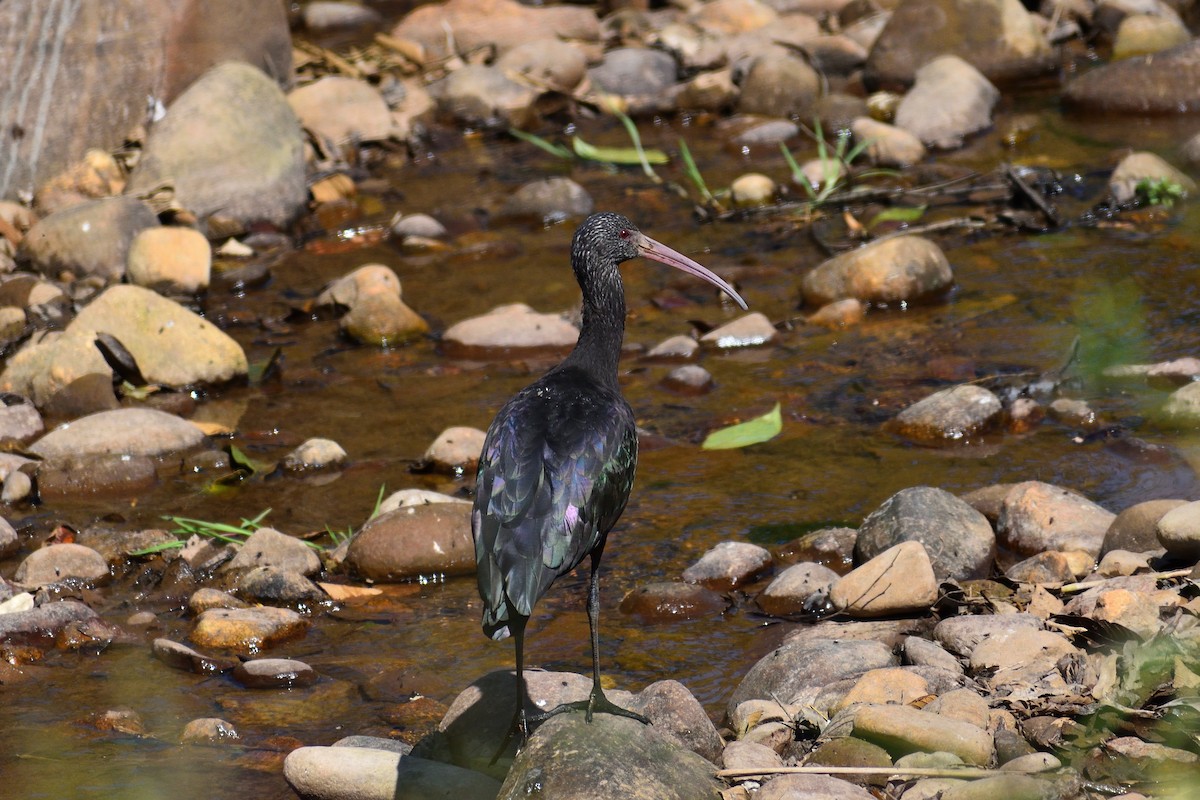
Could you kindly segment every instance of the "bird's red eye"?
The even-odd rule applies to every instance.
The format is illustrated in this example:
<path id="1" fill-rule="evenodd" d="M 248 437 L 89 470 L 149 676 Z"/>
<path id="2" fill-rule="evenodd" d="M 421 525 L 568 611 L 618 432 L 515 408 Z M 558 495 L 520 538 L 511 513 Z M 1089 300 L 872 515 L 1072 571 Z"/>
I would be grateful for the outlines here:
<path id="1" fill-rule="evenodd" d="M 623 229 L 618 233 L 620 239 L 626 240 L 630 238 L 631 234 L 628 229 Z"/>

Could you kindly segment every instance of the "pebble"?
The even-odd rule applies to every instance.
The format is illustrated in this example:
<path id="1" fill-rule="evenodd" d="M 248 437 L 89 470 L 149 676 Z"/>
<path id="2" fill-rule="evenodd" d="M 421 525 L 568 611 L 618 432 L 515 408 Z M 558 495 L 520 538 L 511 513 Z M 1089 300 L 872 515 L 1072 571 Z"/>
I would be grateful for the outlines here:
<path id="1" fill-rule="evenodd" d="M 525 304 L 517 303 L 498 307 L 484 315 L 461 321 L 450 326 L 443 334 L 442 342 L 449 355 L 463 357 L 496 356 L 509 355 L 529 350 L 566 350 L 573 346 L 578 338 L 579 330 L 558 314 L 545 314 L 536 312 Z"/>
<path id="2" fill-rule="evenodd" d="M 933 629 L 933 638 L 949 651 L 959 656 L 966 657 L 984 640 L 1004 635 L 1018 629 L 1042 629 L 1041 621 L 1035 616 L 1025 613 L 1007 613 L 1003 614 L 971 615 L 944 618 Z"/>
<path id="3" fill-rule="evenodd" d="M 303 636 L 309 625 L 308 620 L 296 612 L 284 608 L 258 607 L 242 609 L 215 608 L 202 612 L 196 619 L 189 638 L 201 647 L 225 649 L 243 653 L 254 653 L 289 639 Z"/>
<path id="4" fill-rule="evenodd" d="M 1173 18 L 1144 14 L 1130 14 L 1123 19 L 1118 27 L 1112 46 L 1112 57 L 1114 61 L 1126 58 L 1157 53 L 1187 43 L 1191 37 L 1187 28 L 1178 17 Z"/>
<path id="5" fill-rule="evenodd" d="M 990 573 L 996 554 L 995 535 L 987 518 L 964 501 L 941 489 L 922 486 L 904 489 L 889 498 L 865 519 L 859 529 L 855 544 L 855 558 L 860 564 L 907 540 L 920 542 L 928 553 L 937 580 L 963 580 L 986 577 Z"/>
<path id="6" fill-rule="evenodd" d="M 973 385 L 959 385 L 935 393 L 901 411 L 893 422 L 894 429 L 905 437 L 922 441 L 970 441 L 971 437 L 988 429 L 990 425 L 998 419 L 1003 409 L 999 398 L 987 388 Z"/>
<path id="7" fill-rule="evenodd" d="M 234 557 L 226 566 L 226 570 L 250 569 L 258 567 L 272 567 L 280 570 L 297 572 L 303 575 L 312 575 L 318 573 L 321 567 L 320 559 L 313 549 L 302 541 L 272 528 L 263 526 L 259 528 L 245 540 Z"/>
<path id="8" fill-rule="evenodd" d="M 304 209 L 309 197 L 305 177 L 303 131 L 278 84 L 255 67 L 240 61 L 225 61 L 206 71 L 173 100 L 165 115 L 152 126 L 137 165 L 130 176 L 127 194 L 136 195 L 151 192 L 167 182 L 174 188 L 174 200 L 205 223 L 215 214 L 239 227 L 258 220 L 284 227 Z M 201 149 L 194 145 L 200 140 L 207 144 Z"/>
<path id="9" fill-rule="evenodd" d="M 1062 761 L 1050 753 L 1036 752 L 1021 756 L 1003 763 L 1000 767 L 1001 771 L 1031 774 L 1054 771 L 1062 767 Z"/>
<path id="10" fill-rule="evenodd" d="M 853 297 L 865 303 L 887 304 L 911 301 L 944 291 L 953 282 L 953 275 L 948 261 L 940 248 L 931 240 L 915 235 L 903 235 L 882 240 L 838 255 L 824 262 L 804 276 L 801 285 L 806 304 L 824 305 L 837 300 Z"/>
<path id="11" fill-rule="evenodd" d="M 375 517 L 368 521 L 349 543 L 345 563 L 352 573 L 368 580 L 389 582 L 454 575 L 473 574 L 475 570 L 474 546 L 470 522 L 471 506 L 457 503 L 441 503 L 397 509 Z"/>
<path id="12" fill-rule="evenodd" d="M 32 479 L 26 472 L 14 471 L 4 478 L 3 487 L 0 491 L 0 502 L 7 504 L 16 504 L 29 498 L 33 490 Z M 0 545 L 0 557 L 6 555 Z"/>
<path id="13" fill-rule="evenodd" d="M 589 8 L 567 6 L 545 7 L 526 7 L 513 0 L 450 0 L 450 2 L 420 7 L 408 14 L 391 30 L 394 37 L 420 43 L 429 59 L 437 59 L 493 45 L 500 54 L 524 42 L 549 38 L 594 43 L 601 39 L 601 28 L 595 12 Z M 454 31 L 453 42 L 447 42 L 445 32 L 448 27 Z"/>
<path id="14" fill-rule="evenodd" d="M 729 603 L 720 595 L 710 589 L 694 584 L 675 582 L 654 582 L 636 588 L 627 593 L 620 603 L 620 612 L 633 615 L 647 622 L 652 622 L 709 617 L 724 613 Z"/>
<path id="15" fill-rule="evenodd" d="M 471 64 L 454 71 L 443 79 L 430 85 L 429 91 L 441 112 L 468 126 L 524 128 L 535 122 L 534 105 L 540 92 L 527 85 L 512 80 L 497 67 Z M 461 31 L 456 29 L 456 38 Z"/>
<path id="16" fill-rule="evenodd" d="M 61 425 L 48 433 L 28 448 L 30 452 L 49 460 L 81 455 L 151 456 L 191 448 L 201 443 L 205 436 L 196 426 L 173 415 L 152 409 L 130 407 L 101 412 Z"/>
<path id="17" fill-rule="evenodd" d="M 741 91 L 736 108 L 740 114 L 755 114 L 804 120 L 812 118 L 820 92 L 820 77 L 814 68 L 802 59 L 777 51 L 768 50 L 754 59 L 742 78 Z"/>
<path id="18" fill-rule="evenodd" d="M 951 672 L 963 673 L 963 666 L 957 658 L 936 642 L 916 636 L 909 636 L 904 639 L 901 652 L 905 664 L 917 666 L 931 666 Z"/>
<path id="19" fill-rule="evenodd" d="M 344 146 L 351 143 L 384 141 L 392 136 L 394 126 L 391 111 L 379 90 L 365 81 L 337 75 L 329 75 L 293 90 L 287 95 L 287 102 L 303 127 L 319 140 L 328 151 L 336 153 Z"/>
<path id="20" fill-rule="evenodd" d="M 1014 581 L 1034 584 L 1055 586 L 1072 581 L 1075 576 L 1070 564 L 1063 553 L 1056 551 L 1045 551 L 1014 564 L 1005 570 L 1005 576 Z"/>
<path id="21" fill-rule="evenodd" d="M 314 583 L 299 573 L 271 567 L 256 567 L 245 573 L 238 581 L 237 590 L 240 595 L 263 603 L 307 606 L 323 602 L 327 599 L 325 593 Z"/>
<path id="22" fill-rule="evenodd" d="M 197 616 L 210 608 L 247 608 L 248 606 L 245 602 L 230 594 L 211 587 L 203 587 L 196 590 L 189 598 L 187 603 L 189 612 Z"/>
<path id="23" fill-rule="evenodd" d="M 198 294 L 208 287 L 211 275 L 212 253 L 207 237 L 195 230 L 182 227 L 163 226 L 146 228 L 135 236 L 129 248 L 125 272 L 130 283 L 151 289 L 189 294 Z"/>
<path id="24" fill-rule="evenodd" d="M 1163 404 L 1163 413 L 1168 420 L 1177 425 L 1195 426 L 1200 420 L 1200 382 L 1194 382 L 1186 385 L 1171 393 Z"/>
<path id="25" fill-rule="evenodd" d="M 74 600 L 49 601 L 26 610 L 0 614 L 0 643 L 14 642 L 37 645 L 52 645 L 57 634 L 72 623 L 87 623 L 98 619 L 98 615 L 86 605 Z"/>
<path id="26" fill-rule="evenodd" d="M 15 583 L 30 587 L 41 587 L 68 578 L 75 577 L 94 582 L 110 576 L 107 561 L 96 550 L 77 544 L 53 544 L 35 550 L 18 565 L 13 576 Z"/>
<path id="27" fill-rule="evenodd" d="M 204 655 L 189 647 L 165 638 L 156 638 L 152 644 L 152 651 L 155 657 L 172 668 L 200 674 L 210 674 L 221 673 L 232 669 L 238 662 L 234 658 Z"/>
<path id="28" fill-rule="evenodd" d="M 756 800 L 794 800 L 794 798 L 805 798 L 837 800 L 872 800 L 875 796 L 863 788 L 847 781 L 827 775 L 789 774 L 774 777 L 764 783 L 759 791 L 753 795 Z"/>
<path id="29" fill-rule="evenodd" d="M 107 281 L 117 281 L 123 277 L 131 245 L 137 235 L 145 229 L 158 226 L 158 219 L 148 205 L 133 197 L 110 197 L 81 203 L 43 217 L 26 234 L 16 254 L 18 263 L 26 263 L 44 275 L 55 277 L 65 271 L 78 276 L 96 276 Z"/>
<path id="30" fill-rule="evenodd" d="M 228 721 L 218 718 L 199 718 L 189 721 L 180 735 L 180 744 L 218 744 L 226 742 L 235 742 L 241 739 L 235 726 Z"/>
<path id="31" fill-rule="evenodd" d="M 20 543 L 19 537 L 11 523 L 6 518 L 0 517 L 0 558 L 5 558 L 19 549 Z"/>
<path id="32" fill-rule="evenodd" d="M 423 461 L 440 471 L 459 474 L 472 473 L 476 470 L 486 434 L 482 430 L 464 426 L 455 426 L 446 429 L 438 435 L 422 456 Z"/>
<path id="33" fill-rule="evenodd" d="M 837 527 L 824 528 L 808 533 L 775 548 L 776 558 L 781 561 L 791 563 L 810 561 L 825 565 L 841 575 L 851 570 L 854 564 L 853 553 L 858 533 L 854 528 Z"/>
<path id="34" fill-rule="evenodd" d="M 505 73 L 522 75 L 539 87 L 569 94 L 582 82 L 587 73 L 587 57 L 582 48 L 556 38 L 546 38 L 521 43 L 502 54 L 496 61 L 497 68 Z"/>
<path id="35" fill-rule="evenodd" d="M 859 300 L 855 298 L 847 298 L 822 305 L 819 309 L 805 319 L 806 324 L 817 325 L 833 329 L 848 327 L 861 323 L 866 314 L 866 306 Z"/>
<path id="36" fill-rule="evenodd" d="M 434 491 L 422 489 L 411 488 L 396 491 L 383 500 L 376 511 L 372 514 L 372 518 L 396 509 L 401 508 L 442 503 L 457 503 L 470 505 L 471 501 Z"/>
<path id="37" fill-rule="evenodd" d="M 399 215 L 390 223 L 390 230 L 393 236 L 403 239 L 409 237 L 418 237 L 426 239 L 442 239 L 448 235 L 448 231 L 442 223 L 430 215 L 421 213 L 406 215 Z"/>
<path id="38" fill-rule="evenodd" d="M 990 127 L 992 123 L 992 110 L 999 98 L 999 91 L 973 66 L 955 55 L 941 55 L 917 70 L 913 87 L 902 99 L 896 111 L 894 124 L 916 136 L 927 146 L 942 149 L 953 149 L 961 146 L 966 136 Z"/>
<path id="39" fill-rule="evenodd" d="M 375 748 L 306 746 L 291 751 L 284 760 L 283 771 L 285 779 L 297 794 L 309 800 L 386 800 L 401 796 L 428 798 L 432 800 L 494 800 L 499 789 L 499 782 L 480 773 L 443 763 Z"/>
<path id="40" fill-rule="evenodd" d="M 1048 550 L 1082 550 L 1094 557 L 1098 556 L 1107 530 L 1115 518 L 1115 515 L 1076 493 L 1067 489 L 1036 481 L 1029 481 L 1015 485 L 1003 501 L 996 529 L 999 543 L 1017 553 L 1029 555 Z"/>
<path id="41" fill-rule="evenodd" d="M 232 670 L 232 676 L 246 688 L 257 689 L 284 689 L 313 685 L 319 678 L 317 672 L 309 665 L 299 660 L 280 658 L 251 659 L 240 663 Z"/>
<path id="42" fill-rule="evenodd" d="M 775 182 L 767 176 L 759 173 L 749 173 L 740 176 L 733 181 L 729 188 L 730 195 L 735 205 L 746 207 L 754 207 L 767 205 L 773 202 L 777 189 Z"/>
<path id="43" fill-rule="evenodd" d="M 580 219 L 592 213 L 596 205 L 589 193 L 577 183 L 566 177 L 556 176 L 531 181 L 521 186 L 505 201 L 501 213 L 506 216 L 523 217 L 533 217 L 547 224 L 561 222 L 568 219 Z"/>
<path id="44" fill-rule="evenodd" d="M 930 685 L 921 675 L 902 667 L 891 667 L 871 670 L 859 677 L 841 700 L 832 707 L 832 711 L 836 712 L 860 703 L 875 704 L 890 703 L 908 705 L 930 693 Z"/>
<path id="45" fill-rule="evenodd" d="M 1011 631 L 998 633 L 983 640 L 971 651 L 969 659 L 971 669 L 976 673 L 985 673 L 988 685 L 995 687 L 1011 684 L 1032 683 L 1048 671 L 1053 671 L 1061 657 L 1079 652 L 1069 641 L 1059 634 L 1049 631 L 1030 628 L 1017 628 Z"/>
<path id="46" fill-rule="evenodd" d="M 1082 74 L 1067 83 L 1062 92 L 1062 103 L 1069 108 L 1105 113 L 1132 114 L 1160 114 L 1175 115 L 1183 111 L 1195 111 L 1198 106 L 1195 89 L 1200 77 L 1199 42 L 1194 40 L 1164 52 L 1114 61 Z"/>
<path id="47" fill-rule="evenodd" d="M 987 729 L 990 721 L 990 709 L 988 701 L 971 689 L 962 688 L 941 694 L 925 706 L 925 710 L 950 719 L 956 719 L 973 725 L 981 729 Z"/>
<path id="48" fill-rule="evenodd" d="M 850 127 L 857 143 L 866 142 L 865 154 L 871 163 L 880 166 L 896 168 L 908 167 L 921 162 L 926 158 L 927 152 L 925 146 L 917 136 L 902 128 L 864 116 L 854 119 Z"/>
<path id="49" fill-rule="evenodd" d="M 1109 189 L 1115 202 L 1119 204 L 1126 204 L 1135 199 L 1137 184 L 1143 180 L 1168 182 L 1178 184 L 1187 195 L 1196 195 L 1197 183 L 1187 175 L 1169 164 L 1158 155 L 1148 152 L 1134 152 L 1124 157 L 1114 170 L 1109 180 Z"/>
<path id="50" fill-rule="evenodd" d="M 42 417 L 28 398 L 13 394 L 0 395 L 0 443 L 23 444 L 43 433 L 44 425 Z"/>
<path id="51" fill-rule="evenodd" d="M 679 681 L 669 679 L 652 682 L 635 696 L 629 707 L 647 717 L 658 733 L 713 763 L 718 761 L 725 743 L 709 718 L 704 707 L 690 691 Z"/>
<path id="52" fill-rule="evenodd" d="M 588 70 L 589 79 L 599 91 L 626 97 L 658 97 L 674 86 L 678 68 L 673 57 L 664 51 L 646 48 L 618 47 L 606 52 L 600 64 Z"/>
<path id="53" fill-rule="evenodd" d="M 693 110 L 723 113 L 736 104 L 741 89 L 734 83 L 732 69 L 723 69 L 697 74 L 678 86 L 674 98 L 674 104 L 682 111 Z"/>
<path id="54" fill-rule="evenodd" d="M 888 616 L 927 610 L 938 598 L 938 584 L 926 550 L 919 541 L 907 541 L 888 549 L 837 580 L 830 589 L 830 600 L 834 607 L 854 617 L 871 617 Z"/>
<path id="55" fill-rule="evenodd" d="M 774 567 L 771 553 L 761 546 L 742 542 L 722 542 L 708 551 L 695 563 L 684 570 L 682 577 L 685 582 L 698 584 L 716 591 L 732 590 L 752 581 Z"/>
<path id="56" fill-rule="evenodd" d="M 284 458 L 282 464 L 285 469 L 295 472 L 324 469 L 342 465 L 347 457 L 346 451 L 335 441 L 324 438 L 309 438 Z"/>
<path id="57" fill-rule="evenodd" d="M 721 757 L 722 768 L 740 770 L 762 768 L 769 770 L 784 766 L 783 761 L 775 751 L 766 745 L 746 740 L 731 741 L 724 747 Z"/>
<path id="58" fill-rule="evenodd" d="M 913 751 L 933 752 L 944 751 L 959 756 L 966 764 L 987 765 L 994 756 L 994 744 L 988 732 L 972 724 L 926 711 L 900 705 L 868 704 L 854 709 L 853 728 L 854 735 L 880 745 L 894 755 L 902 755 Z"/>
<path id="59" fill-rule="evenodd" d="M 696 395 L 705 394 L 713 388 L 714 382 L 712 375 L 705 369 L 697 365 L 684 365 L 671 370 L 663 380 L 662 384 L 666 388 L 682 394 Z"/>
<path id="60" fill-rule="evenodd" d="M 1114 549 L 1105 553 L 1096 567 L 1096 574 L 1101 577 L 1115 577 L 1132 575 L 1139 572 L 1145 572 L 1150 570 L 1150 557 L 1148 553 Z"/>
<path id="61" fill-rule="evenodd" d="M 796 615 L 805 613 L 806 600 L 817 591 L 826 591 L 838 577 L 838 574 L 824 565 L 810 562 L 802 562 L 789 567 L 782 572 L 757 596 L 756 601 L 763 613 L 774 616 Z"/>
<path id="62" fill-rule="evenodd" d="M 1200 559 L 1200 501 L 1193 501 L 1173 507 L 1160 517 L 1156 526 L 1157 540 L 1169 555 L 1186 563 L 1194 563 Z"/>
<path id="63" fill-rule="evenodd" d="M 775 342 L 778 338 L 778 332 L 767 316 L 760 312 L 750 312 L 703 335 L 700 340 L 701 344 L 724 349 L 758 346 Z"/>
<path id="64" fill-rule="evenodd" d="M 429 332 L 428 323 L 398 296 L 386 294 L 373 294 L 364 297 L 341 318 L 340 325 L 343 332 L 353 340 L 370 345 L 389 348 L 407 344 L 420 338 Z"/>

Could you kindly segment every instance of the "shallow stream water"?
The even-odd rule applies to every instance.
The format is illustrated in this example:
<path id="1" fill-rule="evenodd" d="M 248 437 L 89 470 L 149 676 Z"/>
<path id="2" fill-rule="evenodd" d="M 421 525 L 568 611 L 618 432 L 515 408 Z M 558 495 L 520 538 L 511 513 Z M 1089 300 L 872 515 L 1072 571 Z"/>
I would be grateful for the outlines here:
<path id="1" fill-rule="evenodd" d="M 623 594 L 648 581 L 674 580 L 709 547 L 728 539 L 773 545 L 825 524 L 855 525 L 894 491 L 923 483 L 959 492 L 1002 481 L 1037 479 L 1073 487 L 1113 511 L 1159 496 L 1196 499 L 1200 440 L 1154 422 L 1165 392 L 1138 385 L 1086 381 L 1066 388 L 1124 434 L 1082 439 L 1083 429 L 1048 421 L 1025 434 L 999 433 L 944 448 L 920 447 L 887 434 L 881 424 L 909 403 L 952 383 L 1008 375 L 1016 386 L 1060 365 L 1078 336 L 1084 366 L 1120 360 L 1168 360 L 1200 351 L 1200 287 L 1195 266 L 1200 244 L 1200 206 L 1192 204 L 1122 225 L 1072 226 L 1051 234 L 935 233 L 955 272 L 954 292 L 934 305 L 872 310 L 862 325 L 837 333 L 802 325 L 798 305 L 800 276 L 825 258 L 803 221 L 765 216 L 698 226 L 688 203 L 650 184 L 639 171 L 563 164 L 525 144 L 484 136 L 445 135 L 408 165 L 375 173 L 389 188 L 359 196 L 360 212 L 281 259 L 267 284 L 238 294 L 214 290 L 205 307 L 259 362 L 282 350 L 278 379 L 212 392 L 200 405 L 223 403 L 241 412 L 231 441 L 256 458 L 276 460 L 309 436 L 332 437 L 351 454 L 347 468 L 330 481 L 259 476 L 221 494 L 165 463 L 159 487 L 138 497 L 55 502 L 12 521 L 42 534 L 59 523 L 159 527 L 165 514 L 232 522 L 272 508 L 266 522 L 290 534 L 360 526 L 382 487 L 462 491 L 464 480 L 410 470 L 435 436 L 450 424 L 485 428 L 498 406 L 552 361 L 460 361 L 445 356 L 434 339 L 387 351 L 342 340 L 335 321 L 293 312 L 331 280 L 366 262 L 383 262 L 399 273 L 406 301 L 438 330 L 503 303 L 522 301 L 542 311 L 568 310 L 579 297 L 565 258 L 573 225 L 540 226 L 492 221 L 488 215 L 521 182 L 543 174 L 568 174 L 592 192 L 597 208 L 623 211 L 648 233 L 735 280 L 752 309 L 786 325 L 777 345 L 702 355 L 716 388 L 700 398 L 675 394 L 660 385 L 671 366 L 626 359 L 622 381 L 646 437 L 633 497 L 606 550 L 602 580 L 602 662 L 614 685 L 635 690 L 662 678 L 679 679 L 719 718 L 740 677 L 793 623 L 769 623 L 741 598 L 725 616 L 645 625 L 616 609 Z M 148 642 L 156 635 L 185 641 L 190 620 L 151 593 L 142 599 L 129 580 L 87 595 L 105 618 L 118 624 L 141 607 L 158 612 L 161 624 L 136 645 L 114 645 L 102 653 L 52 653 L 29 669 L 33 680 L 0 688 L 0 798 L 292 797 L 278 769 L 284 752 L 297 744 L 327 744 L 349 733 L 411 736 L 416 694 L 446 704 L 474 678 L 511 664 L 512 646 L 482 637 L 474 579 L 468 577 L 390 587 L 372 602 L 317 615 L 307 637 L 268 652 L 309 662 L 324 678 L 315 687 L 284 692 L 246 691 L 228 679 L 180 673 L 153 659 Z M 1148 148 L 1177 161 L 1173 147 L 1193 132 L 1194 122 L 1066 119 L 1046 97 L 1031 94 L 1000 110 L 995 129 L 938 162 L 987 173 L 1005 161 L 1052 167 L 1079 196 L 1059 200 L 1075 213 L 1102 199 L 1103 174 L 1122 147 Z M 738 312 L 701 283 L 647 262 L 624 267 L 629 310 L 626 345 L 645 349 L 672 335 L 734 319 Z M 588 659 L 583 575 L 560 581 L 537 609 L 529 629 L 527 657 L 532 665 L 587 673 Z M 761 171 L 783 181 L 787 168 L 772 147 L 744 155 L 720 143 L 710 126 L 677 122 L 642 125 L 648 143 L 674 151 L 685 136 L 709 185 L 722 186 L 744 171 Z M 398 211 L 431 213 L 450 227 L 456 246 L 446 253 L 412 255 L 369 235 Z M 742 450 L 705 452 L 697 446 L 706 431 L 768 411 L 778 400 L 785 424 L 778 439 Z M 174 743 L 188 720 L 211 715 L 232 721 L 243 742 L 221 747 L 181 747 Z M 144 738 L 96 731 L 89 717 L 120 706 L 138 711 L 148 730 Z M 620 129 L 581 126 L 589 142 L 624 144 Z M 933 210 L 928 219 L 966 215 L 980 208 L 966 205 Z M 663 176 L 684 181 L 674 165 Z M 468 253 L 471 241 L 494 242 Z"/>

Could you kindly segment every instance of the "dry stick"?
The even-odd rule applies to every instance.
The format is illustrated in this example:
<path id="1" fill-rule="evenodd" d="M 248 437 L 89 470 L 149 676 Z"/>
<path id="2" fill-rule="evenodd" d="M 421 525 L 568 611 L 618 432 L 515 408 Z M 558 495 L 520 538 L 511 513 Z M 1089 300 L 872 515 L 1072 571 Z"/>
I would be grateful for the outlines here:
<path id="1" fill-rule="evenodd" d="M 1105 584 L 1110 579 L 1098 579 L 1088 581 L 1066 584 L 1060 587 L 1060 593 L 1071 593 L 1085 590 Z M 1193 572 L 1193 568 L 1185 568 L 1166 572 L 1148 573 L 1143 575 L 1147 577 L 1152 577 L 1156 579 L 1165 579 L 1188 576 Z"/>
<path id="2" fill-rule="evenodd" d="M 791 774 L 815 774 L 868 776 L 877 775 L 913 777 L 939 777 L 973 779 L 989 777 L 1003 773 L 997 770 L 967 767 L 957 768 L 912 768 L 898 769 L 894 767 L 847 767 L 825 766 L 803 766 L 801 767 L 771 767 L 728 769 L 717 771 L 716 776 L 720 778 L 746 778 L 764 775 Z"/>

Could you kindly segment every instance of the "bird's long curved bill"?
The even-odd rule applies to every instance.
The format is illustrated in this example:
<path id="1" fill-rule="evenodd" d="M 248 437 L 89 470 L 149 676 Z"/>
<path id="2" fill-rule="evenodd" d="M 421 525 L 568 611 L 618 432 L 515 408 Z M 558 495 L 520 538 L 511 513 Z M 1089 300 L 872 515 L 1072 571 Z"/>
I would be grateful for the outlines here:
<path id="1" fill-rule="evenodd" d="M 748 308 L 746 303 L 730 284 L 702 265 L 667 246 L 649 237 L 642 234 L 636 244 L 641 256 L 660 262 L 701 278 L 719 288 L 733 299 L 744 310 Z"/>

